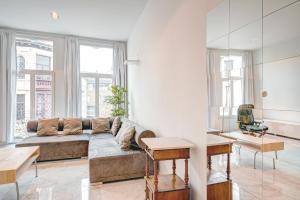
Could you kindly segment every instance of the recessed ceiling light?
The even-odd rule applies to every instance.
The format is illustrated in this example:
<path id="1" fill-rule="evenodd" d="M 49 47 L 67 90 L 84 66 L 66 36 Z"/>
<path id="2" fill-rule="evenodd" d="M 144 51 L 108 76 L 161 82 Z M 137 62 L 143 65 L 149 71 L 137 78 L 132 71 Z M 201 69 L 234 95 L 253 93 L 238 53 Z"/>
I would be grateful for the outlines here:
<path id="1" fill-rule="evenodd" d="M 52 11 L 50 14 L 52 18 L 52 19 L 57 20 L 59 19 L 59 15 L 56 11 Z"/>

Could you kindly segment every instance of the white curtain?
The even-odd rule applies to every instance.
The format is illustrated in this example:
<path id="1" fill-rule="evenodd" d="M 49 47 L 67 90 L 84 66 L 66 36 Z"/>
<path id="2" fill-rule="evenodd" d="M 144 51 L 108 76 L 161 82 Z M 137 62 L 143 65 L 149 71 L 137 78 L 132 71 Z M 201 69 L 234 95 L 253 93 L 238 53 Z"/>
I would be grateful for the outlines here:
<path id="1" fill-rule="evenodd" d="M 65 59 L 64 63 L 65 87 L 65 116 L 68 117 L 80 117 L 81 115 L 81 103 L 80 70 L 80 64 L 79 43 L 77 38 L 71 37 L 66 37 L 65 40 L 65 55 L 64 59 Z"/>
<path id="2" fill-rule="evenodd" d="M 219 119 L 219 109 L 221 105 L 222 107 L 222 83 L 220 69 L 220 64 L 222 52 L 221 50 L 209 50 L 211 49 L 207 50 L 207 74 L 208 96 L 208 106 L 209 111 L 208 126 L 209 128 L 213 128 L 220 129 L 221 127 L 221 122 Z"/>
<path id="3" fill-rule="evenodd" d="M 127 88 L 127 65 L 125 64 L 124 63 L 126 59 L 126 43 L 120 42 L 116 42 L 115 44 L 114 42 L 113 53 L 113 84 L 118 86 Z"/>
<path id="4" fill-rule="evenodd" d="M 3 142 L 9 143 L 13 142 L 13 138 L 15 127 L 15 113 L 16 108 L 15 104 L 16 100 L 16 58 L 15 37 L 15 33 L 11 31 L 0 30 L 0 97 L 1 95 L 0 102 L 0 141 Z"/>
<path id="5" fill-rule="evenodd" d="M 243 81 L 243 98 L 244 104 L 254 104 L 254 74 L 253 63 L 253 59 L 252 52 L 246 51 L 242 53 L 242 64 L 244 76 Z"/>

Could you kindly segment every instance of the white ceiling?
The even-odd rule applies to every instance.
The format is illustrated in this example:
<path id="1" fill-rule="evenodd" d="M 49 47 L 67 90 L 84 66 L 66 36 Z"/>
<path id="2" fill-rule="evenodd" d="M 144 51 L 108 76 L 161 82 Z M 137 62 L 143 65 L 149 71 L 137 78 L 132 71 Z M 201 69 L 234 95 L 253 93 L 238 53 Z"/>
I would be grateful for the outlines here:
<path id="1" fill-rule="evenodd" d="M 56 33 L 77 35 L 81 36 L 98 38 L 116 40 L 127 40 L 138 19 L 148 0 L 0 0 L 0 26 L 22 29 Z M 56 21 L 50 17 L 50 11 L 56 11 L 60 14 L 60 19 Z"/>
<path id="2" fill-rule="evenodd" d="M 292 40 L 300 36 L 300 26 L 299 22 L 300 16 L 300 1 L 292 0 L 264 0 L 263 10 L 265 16 L 263 22 L 261 19 L 262 14 L 261 13 L 262 7 L 261 0 L 231 0 L 230 12 L 230 28 L 231 32 L 229 37 L 228 35 L 229 25 L 229 12 L 228 14 L 229 7 L 228 0 L 225 0 L 208 14 L 207 25 L 207 47 L 212 48 L 227 49 L 229 44 L 231 49 L 251 50 L 260 48 L 262 45 L 262 37 L 263 39 L 263 45 L 266 46 L 271 45 L 285 41 Z M 292 2 L 297 2 L 289 6 Z"/>

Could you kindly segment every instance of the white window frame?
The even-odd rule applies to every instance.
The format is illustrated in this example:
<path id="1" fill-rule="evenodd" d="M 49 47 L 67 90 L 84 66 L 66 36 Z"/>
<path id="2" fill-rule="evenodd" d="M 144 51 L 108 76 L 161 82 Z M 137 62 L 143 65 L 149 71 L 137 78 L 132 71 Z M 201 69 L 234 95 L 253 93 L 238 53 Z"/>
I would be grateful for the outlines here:
<path id="1" fill-rule="evenodd" d="M 111 74 L 106 74 L 90 73 L 80 73 L 80 85 L 81 91 L 82 93 L 82 89 L 81 80 L 83 78 L 95 78 L 95 109 L 95 115 L 96 117 L 99 116 L 99 112 L 100 108 L 99 102 L 100 98 L 99 100 L 100 79 L 103 78 L 113 78 L 113 75 Z M 81 115 L 83 114 L 82 112 Z M 81 97 L 82 99 L 82 96 Z"/>
<path id="2" fill-rule="evenodd" d="M 36 105 L 35 98 L 36 93 L 35 90 L 35 77 L 38 75 L 50 75 L 51 77 L 51 83 L 52 101 L 51 112 L 51 116 L 52 118 L 55 110 L 55 89 L 54 85 L 55 81 L 55 75 L 54 71 L 42 70 L 26 69 L 21 71 L 18 73 L 22 73 L 25 75 L 29 75 L 30 77 L 30 119 L 36 119 L 36 110 L 35 103 Z"/>
<path id="3" fill-rule="evenodd" d="M 99 82 L 100 78 L 113 78 L 113 74 L 106 74 L 87 72 L 80 72 L 80 88 L 81 94 L 82 92 L 81 78 L 95 78 L 95 110 L 96 108 L 95 115 L 96 117 L 99 116 L 99 112 L 100 108 L 99 103 Z M 88 40 L 90 41 L 84 40 L 80 40 L 79 43 L 79 48 L 80 50 L 80 46 L 88 46 L 102 48 L 111 48 L 113 51 L 113 46 L 111 43 L 101 42 L 100 42 L 96 40 Z M 82 110 L 82 104 L 81 107 L 81 116 L 83 115 Z M 81 66 L 79 66 L 79 71 L 81 71 Z M 82 93 L 81 95 L 80 98 L 82 99 Z M 79 56 L 80 58 L 80 54 L 79 52 Z"/>
<path id="4" fill-rule="evenodd" d="M 221 78 L 221 85 L 222 83 L 221 89 L 222 87 L 221 92 L 222 104 L 223 104 L 223 92 L 224 94 L 223 87 L 223 82 L 229 82 L 230 98 L 230 102 L 227 102 L 228 110 L 228 115 L 225 115 L 225 113 L 223 117 L 223 111 L 225 109 L 227 108 L 226 105 L 224 107 L 223 105 L 219 108 L 219 115 L 220 117 L 231 118 L 235 118 L 237 115 L 237 113 L 234 113 L 233 115 L 233 107 L 234 101 L 233 103 L 234 96 L 233 85 L 234 81 L 238 81 L 240 80 L 242 84 L 243 82 L 244 77 L 242 75 L 238 77 L 236 76 L 232 76 L 230 74 L 228 78 Z M 243 56 L 239 54 L 233 54 L 229 56 L 241 56 L 243 60 Z M 221 55 L 221 57 L 230 57 L 227 55 Z M 242 90 L 244 89 L 242 86 Z M 221 73 L 220 75 L 222 76 Z M 222 108 L 223 110 L 221 110 Z"/>

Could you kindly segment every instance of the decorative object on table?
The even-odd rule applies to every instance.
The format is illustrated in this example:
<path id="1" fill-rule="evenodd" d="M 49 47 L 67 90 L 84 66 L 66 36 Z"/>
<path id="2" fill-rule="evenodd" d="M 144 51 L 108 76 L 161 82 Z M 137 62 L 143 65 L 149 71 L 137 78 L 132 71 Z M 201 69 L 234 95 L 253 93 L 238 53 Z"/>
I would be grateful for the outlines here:
<path id="1" fill-rule="evenodd" d="M 118 116 L 123 117 L 127 115 L 127 103 L 126 99 L 127 93 L 127 89 L 125 88 L 113 85 L 114 86 L 111 86 L 112 95 L 106 97 L 105 102 L 112 105 L 113 106 L 112 111 L 112 116 L 114 117 Z"/>
<path id="2" fill-rule="evenodd" d="M 255 121 L 254 116 L 252 110 L 254 109 L 254 105 L 250 104 L 243 104 L 239 106 L 238 111 L 238 116 L 237 121 L 239 128 L 243 133 L 248 134 L 255 136 L 256 136 L 256 133 L 260 135 L 257 136 L 261 137 L 265 134 L 268 129 L 268 127 L 264 125 L 263 126 L 263 122 Z"/>

